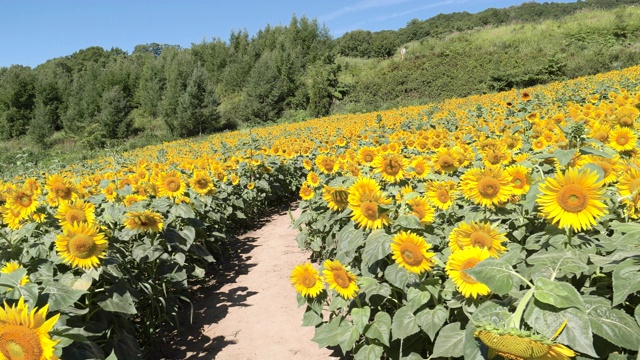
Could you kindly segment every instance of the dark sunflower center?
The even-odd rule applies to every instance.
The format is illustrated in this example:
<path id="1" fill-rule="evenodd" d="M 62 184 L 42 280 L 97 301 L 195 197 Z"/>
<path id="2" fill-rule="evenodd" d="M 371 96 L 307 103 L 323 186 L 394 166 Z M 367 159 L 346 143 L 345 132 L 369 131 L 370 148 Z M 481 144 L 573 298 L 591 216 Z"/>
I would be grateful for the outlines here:
<path id="1" fill-rule="evenodd" d="M 417 206 L 412 206 L 413 212 L 419 219 L 423 219 L 424 218 L 426 214 L 426 210 L 424 206 L 416 205 Z"/>
<path id="2" fill-rule="evenodd" d="M 196 181 L 197 188 L 204 189 L 208 187 L 209 183 L 206 179 L 201 178 Z"/>
<path id="3" fill-rule="evenodd" d="M 0 332 L 0 351 L 4 358 L 10 359 L 29 360 L 41 360 L 43 353 L 43 349 L 37 333 L 35 333 L 33 329 L 20 325 L 5 325 Z"/>
<path id="4" fill-rule="evenodd" d="M 339 269 L 341 270 L 335 270 L 331 272 L 333 272 L 334 280 L 337 285 L 342 288 L 348 288 L 351 282 L 345 270 Z"/>
<path id="5" fill-rule="evenodd" d="M 439 189 L 436 193 L 436 197 L 440 203 L 446 203 L 450 201 L 450 196 L 448 191 L 444 189 Z"/>
<path id="6" fill-rule="evenodd" d="M 513 187 L 517 188 L 521 188 L 524 187 L 525 183 L 522 178 L 515 177 L 512 181 Z"/>
<path id="7" fill-rule="evenodd" d="M 480 230 L 474 232 L 470 235 L 470 239 L 472 246 L 488 248 L 492 248 L 492 245 L 493 239 L 490 234 L 488 234 L 485 232 Z"/>
<path id="8" fill-rule="evenodd" d="M 378 205 L 376 202 L 368 201 L 366 202 L 362 202 L 360 207 L 363 214 L 367 219 L 372 220 L 374 221 L 378 219 Z"/>
<path id="9" fill-rule="evenodd" d="M 67 187 L 58 187 L 55 191 L 56 194 L 59 198 L 67 200 L 68 199 L 71 197 L 71 190 Z"/>
<path id="10" fill-rule="evenodd" d="M 625 135 L 620 135 L 616 137 L 616 143 L 619 145 L 623 146 L 627 144 L 629 142 L 629 138 Z"/>
<path id="11" fill-rule="evenodd" d="M 606 142 L 608 138 L 608 133 L 603 131 L 598 131 L 600 132 L 597 132 L 593 135 L 594 139 L 595 139 L 602 142 Z"/>
<path id="12" fill-rule="evenodd" d="M 77 209 L 72 209 L 67 212 L 66 217 L 67 221 L 71 224 L 75 223 L 76 222 L 85 222 L 87 221 L 85 212 L 81 210 Z"/>
<path id="13" fill-rule="evenodd" d="M 602 169 L 604 173 L 604 178 L 606 178 L 613 170 L 613 168 L 611 164 L 605 161 L 595 161 L 594 163 Z"/>
<path id="14" fill-rule="evenodd" d="M 631 126 L 633 123 L 633 119 L 630 117 L 622 117 L 624 118 L 620 118 L 618 122 L 620 126 Z"/>
<path id="15" fill-rule="evenodd" d="M 389 159 L 385 161 L 384 167 L 384 171 L 386 174 L 394 176 L 398 174 L 401 169 L 400 164 L 396 159 Z"/>
<path id="16" fill-rule="evenodd" d="M 81 259 L 85 259 L 89 258 L 94 255 L 94 251 L 96 247 L 96 245 L 92 237 L 84 234 L 75 234 L 69 241 L 69 252 L 74 256 Z"/>
<path id="17" fill-rule="evenodd" d="M 480 194 L 483 198 L 491 198 L 495 197 L 498 193 L 500 189 L 500 182 L 496 179 L 492 177 L 488 176 L 483 178 L 478 181 L 478 190 Z"/>
<path id="18" fill-rule="evenodd" d="M 312 275 L 314 274 L 306 273 L 304 274 L 303 274 L 300 281 L 303 286 L 307 288 L 311 288 L 316 284 L 316 280 L 315 276 Z"/>
<path id="19" fill-rule="evenodd" d="M 373 154 L 369 153 L 366 153 L 364 156 L 364 160 L 365 162 L 369 162 L 373 161 Z"/>
<path id="20" fill-rule="evenodd" d="M 423 164 L 419 163 L 417 164 L 415 164 L 414 167 L 416 174 L 421 175 L 425 172 L 425 168 Z"/>
<path id="21" fill-rule="evenodd" d="M 22 194 L 19 198 L 19 202 L 21 206 L 26 207 L 30 206 L 32 202 L 32 198 L 25 194 Z"/>
<path id="22" fill-rule="evenodd" d="M 473 258 L 469 258 L 471 259 L 467 259 L 461 264 L 460 269 L 460 273 L 462 278 L 465 283 L 470 284 L 475 284 L 479 282 L 469 275 L 463 270 L 467 270 L 476 266 L 476 264 L 481 260 Z"/>
<path id="23" fill-rule="evenodd" d="M 404 262 L 410 266 L 414 267 L 418 266 L 422 263 L 423 259 L 423 255 L 421 254 L 420 249 L 417 245 L 410 243 L 406 243 L 401 246 L 400 251 L 401 256 Z"/>
<path id="24" fill-rule="evenodd" d="M 573 184 L 568 184 L 563 187 L 558 193 L 557 200 L 559 206 L 566 211 L 574 213 L 578 213 L 582 211 L 587 207 L 588 203 L 588 195 L 584 189 L 577 185 Z"/>
<path id="25" fill-rule="evenodd" d="M 488 155 L 488 162 L 494 165 L 500 163 L 501 159 L 501 155 L 499 152 L 491 151 L 490 152 Z"/>
<path id="26" fill-rule="evenodd" d="M 449 168 L 453 166 L 455 161 L 450 155 L 442 155 L 438 160 L 439 165 L 443 168 Z"/>
<path id="27" fill-rule="evenodd" d="M 348 192 L 345 190 L 335 190 L 332 192 L 332 196 L 335 203 L 339 205 L 341 204 L 345 204 L 346 205 L 348 201 Z"/>
<path id="28" fill-rule="evenodd" d="M 170 192 L 177 192 L 180 188 L 180 181 L 174 177 L 170 177 L 165 180 L 165 188 Z"/>

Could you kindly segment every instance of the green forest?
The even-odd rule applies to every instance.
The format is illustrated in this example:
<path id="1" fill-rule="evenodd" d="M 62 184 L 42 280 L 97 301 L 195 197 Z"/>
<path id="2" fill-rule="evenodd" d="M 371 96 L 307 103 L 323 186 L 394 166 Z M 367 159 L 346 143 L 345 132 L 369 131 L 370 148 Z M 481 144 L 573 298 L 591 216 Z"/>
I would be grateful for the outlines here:
<path id="1" fill-rule="evenodd" d="M 426 20 L 415 19 L 399 30 L 375 32 L 356 30 L 333 39 L 329 29 L 314 19 L 293 16 L 287 26 L 267 26 L 251 36 L 246 30 L 232 31 L 228 39 L 202 40 L 189 48 L 159 43 L 137 45 L 130 54 L 118 48 L 89 47 L 64 57 L 52 59 L 34 68 L 18 65 L 0 68 L 0 162 L 9 165 L 41 160 L 58 151 L 57 156 L 70 146 L 90 151 L 116 147 L 132 148 L 158 142 L 274 122 L 290 122 L 337 113 L 370 111 L 528 86 L 603 72 L 640 64 L 640 0 L 590 0 L 571 3 L 528 3 L 504 9 L 492 8 L 473 15 L 466 12 L 439 15 Z M 401 47 L 407 48 L 405 59 L 400 59 Z M 78 149 L 69 157 L 84 153 Z"/>

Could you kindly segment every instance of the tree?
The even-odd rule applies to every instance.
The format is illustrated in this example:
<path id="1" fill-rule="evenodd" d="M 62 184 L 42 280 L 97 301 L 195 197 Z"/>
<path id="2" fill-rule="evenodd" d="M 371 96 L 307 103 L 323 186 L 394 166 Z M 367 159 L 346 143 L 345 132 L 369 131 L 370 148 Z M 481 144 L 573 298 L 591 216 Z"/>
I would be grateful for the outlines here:
<path id="1" fill-rule="evenodd" d="M 201 66 L 196 66 L 193 71 L 188 81 L 187 87 L 184 93 L 180 96 L 178 104 L 178 112 L 177 121 L 173 127 L 176 131 L 176 135 L 185 136 L 201 135 L 213 131 L 218 125 L 219 115 L 217 110 L 218 104 L 214 88 L 208 80 L 207 73 Z"/>
<path id="2" fill-rule="evenodd" d="M 245 105 L 249 108 L 251 120 L 260 122 L 275 121 L 282 112 L 285 98 L 285 91 L 278 70 L 275 57 L 273 52 L 265 52 L 260 58 L 250 73 L 245 89 Z"/>
<path id="3" fill-rule="evenodd" d="M 126 137 L 131 134 L 131 119 L 129 118 L 130 108 L 128 99 L 118 84 L 109 89 L 102 94 L 101 109 L 98 117 L 102 132 L 107 139 L 121 139 Z"/>
<path id="4" fill-rule="evenodd" d="M 28 131 L 28 135 L 34 143 L 43 148 L 47 147 L 49 145 L 50 139 L 54 132 L 55 122 L 58 115 L 53 105 L 48 105 L 42 97 L 37 97 L 32 120 Z"/>
<path id="5" fill-rule="evenodd" d="M 0 137 L 4 139 L 8 139 L 20 136 L 26 134 L 31 119 L 36 97 L 35 77 L 30 67 L 18 65 L 13 65 L 0 73 Z"/>

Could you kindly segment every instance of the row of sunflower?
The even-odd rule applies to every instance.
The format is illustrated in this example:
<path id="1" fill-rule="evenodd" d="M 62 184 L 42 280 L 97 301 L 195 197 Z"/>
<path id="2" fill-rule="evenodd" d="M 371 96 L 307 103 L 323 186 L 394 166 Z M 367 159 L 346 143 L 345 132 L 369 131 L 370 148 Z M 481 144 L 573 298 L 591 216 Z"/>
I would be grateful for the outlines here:
<path id="1" fill-rule="evenodd" d="M 530 350 L 529 354 L 634 354 L 638 347 L 636 265 L 638 228 L 631 222 L 638 214 L 636 147 L 627 148 L 636 141 L 639 67 L 520 92 L 513 91 L 381 112 L 336 116 L 159 145 L 76 164 L 22 172 L 0 182 L 1 227 L 0 320 L 0 353 L 6 358 L 140 358 L 164 326 L 178 326 L 178 314 L 189 309 L 189 288 L 215 274 L 215 263 L 227 261 L 233 235 L 253 225 L 267 211 L 299 194 L 303 198 L 297 243 L 309 249 L 322 264 L 322 278 L 310 263 L 296 268 L 292 276 L 301 304 L 308 304 L 303 323 L 316 326 L 316 340 L 322 345 L 336 345 L 359 358 L 480 356 L 489 349 L 510 358 L 537 358 L 509 353 L 513 348 Z M 577 186 L 565 185 L 577 177 Z"/>
<path id="2" fill-rule="evenodd" d="M 311 250 L 317 266 L 309 262 L 295 267 L 290 276 L 301 306 L 306 306 L 302 325 L 315 327 L 315 341 L 321 346 L 336 346 L 356 359 L 495 358 L 518 359 L 635 358 L 640 348 L 640 194 L 640 153 L 637 142 L 640 125 L 640 68 L 636 68 L 528 89 L 448 101 L 422 108 L 421 113 L 402 116 L 412 108 L 371 115 L 345 132 L 353 136 L 343 145 L 332 141 L 304 164 L 308 174 L 300 189 L 302 214 L 294 223 L 300 231 L 297 241 L 301 247 Z"/>

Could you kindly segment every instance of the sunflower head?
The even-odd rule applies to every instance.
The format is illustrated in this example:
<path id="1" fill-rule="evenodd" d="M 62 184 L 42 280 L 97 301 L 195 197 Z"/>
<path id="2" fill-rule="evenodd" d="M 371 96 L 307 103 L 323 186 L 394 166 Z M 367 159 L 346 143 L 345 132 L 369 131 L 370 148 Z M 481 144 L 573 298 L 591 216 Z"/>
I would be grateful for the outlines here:
<path id="1" fill-rule="evenodd" d="M 479 326 L 473 335 L 481 340 L 489 349 L 493 353 L 501 356 L 506 359 L 525 360 L 532 359 L 546 359 L 567 360 L 576 355 L 574 351 L 563 345 L 552 341 L 532 332 L 515 329 L 507 329 L 497 328 L 493 326 Z"/>
<path id="2" fill-rule="evenodd" d="M 308 262 L 297 266 L 292 271 L 290 277 L 290 281 L 292 285 L 298 293 L 305 297 L 314 298 L 318 296 L 322 292 L 324 285 L 322 277 L 319 274 L 318 270 L 314 269 L 312 265 Z"/>
<path id="3" fill-rule="evenodd" d="M 399 233 L 394 236 L 390 246 L 393 260 L 394 259 L 399 267 L 404 267 L 407 271 L 418 274 L 431 270 L 433 266 L 433 262 L 431 258 L 435 255 L 435 253 L 428 251 L 431 247 L 423 237 L 411 232 L 400 231 Z"/>
<path id="4" fill-rule="evenodd" d="M 323 198 L 327 203 L 328 206 L 332 211 L 339 212 L 343 211 L 348 205 L 348 190 L 343 187 L 331 187 L 324 184 L 323 191 Z"/>
<path id="5" fill-rule="evenodd" d="M 445 269 L 447 275 L 451 278 L 459 292 L 466 298 L 473 297 L 474 299 L 480 296 L 489 294 L 490 290 L 487 286 L 466 273 L 466 270 L 473 268 L 480 262 L 490 257 L 490 252 L 485 248 L 470 246 L 451 254 L 446 264 Z"/>
<path id="6" fill-rule="evenodd" d="M 375 172 L 381 174 L 384 181 L 394 183 L 404 179 L 405 170 L 407 163 L 406 159 L 401 155 L 390 152 L 388 153 L 384 153 L 377 155 L 373 162 L 371 164 Z"/>
<path id="7" fill-rule="evenodd" d="M 326 281 L 330 288 L 335 290 L 341 296 L 346 299 L 350 299 L 354 298 L 359 290 L 357 283 L 356 285 L 357 277 L 349 271 L 337 260 L 326 260 L 324 263 L 324 267 L 323 274 Z"/>
<path id="8" fill-rule="evenodd" d="M 138 211 L 130 212 L 126 214 L 126 218 L 124 222 L 125 227 L 131 230 L 139 232 L 143 231 L 154 232 L 158 232 L 162 230 L 163 226 L 163 219 L 162 215 L 151 210 L 145 210 L 143 211 Z"/>
<path id="9" fill-rule="evenodd" d="M 449 246 L 452 252 L 456 252 L 469 247 L 473 247 L 486 248 L 492 257 L 497 258 L 507 250 L 502 244 L 507 240 L 504 233 L 499 232 L 497 228 L 493 226 L 488 222 L 479 222 L 471 221 L 470 223 L 464 222 L 459 223 L 457 227 L 453 229 L 449 236 Z"/>
<path id="10" fill-rule="evenodd" d="M 100 259 L 105 257 L 108 246 L 108 242 L 104 234 L 100 232 L 96 225 L 80 222 L 76 222 L 64 228 L 62 234 L 58 235 L 55 243 L 57 251 L 64 262 L 74 267 L 79 267 L 85 269 L 96 267 L 100 264 Z"/>
<path id="11" fill-rule="evenodd" d="M 484 169 L 474 168 L 469 170 L 460 178 L 460 186 L 465 197 L 477 204 L 487 207 L 494 206 L 508 201 L 513 191 L 513 187 L 510 180 L 508 173 L 499 167 L 489 167 Z"/>

